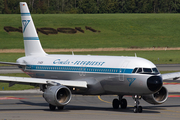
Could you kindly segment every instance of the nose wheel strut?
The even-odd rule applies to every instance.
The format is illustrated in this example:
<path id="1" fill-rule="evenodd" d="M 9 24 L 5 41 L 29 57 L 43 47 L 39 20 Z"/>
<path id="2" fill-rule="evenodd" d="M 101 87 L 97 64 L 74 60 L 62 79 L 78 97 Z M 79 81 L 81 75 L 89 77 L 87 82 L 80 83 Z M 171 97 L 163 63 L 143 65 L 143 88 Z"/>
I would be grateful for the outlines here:
<path id="1" fill-rule="evenodd" d="M 139 106 L 140 102 L 139 101 L 141 98 L 142 97 L 138 95 L 134 95 L 133 97 L 135 101 L 136 106 L 134 106 L 134 113 L 142 113 L 142 106 Z"/>

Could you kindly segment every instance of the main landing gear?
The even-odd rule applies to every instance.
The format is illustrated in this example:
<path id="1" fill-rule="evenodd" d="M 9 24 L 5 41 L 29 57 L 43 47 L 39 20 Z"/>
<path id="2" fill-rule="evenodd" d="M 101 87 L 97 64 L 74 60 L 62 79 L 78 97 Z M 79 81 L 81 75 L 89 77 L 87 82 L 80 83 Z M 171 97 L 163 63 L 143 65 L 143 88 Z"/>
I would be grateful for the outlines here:
<path id="1" fill-rule="evenodd" d="M 135 95 L 134 94 L 133 98 L 135 101 L 136 106 L 134 106 L 134 113 L 138 113 L 136 112 L 142 113 L 142 106 L 139 106 L 140 102 L 139 101 L 141 98 L 141 96 Z"/>
<path id="2" fill-rule="evenodd" d="M 56 106 L 55 106 L 51 104 L 49 104 L 49 109 L 52 111 L 56 110 Z M 57 106 L 58 110 L 63 110 L 64 106 L 58 106 L 58 108 Z"/>
<path id="3" fill-rule="evenodd" d="M 119 107 L 120 105 L 122 109 L 126 109 L 127 107 L 127 100 L 122 98 L 124 96 L 119 96 L 119 99 L 114 99 L 112 103 L 112 105 L 114 109 L 118 109 Z"/>
<path id="4" fill-rule="evenodd" d="M 121 106 L 122 109 L 126 109 L 127 107 L 127 100 L 123 98 L 122 97 L 124 96 L 119 96 L 119 99 L 114 99 L 112 103 L 113 108 L 116 109 L 117 109 Z M 142 113 L 142 106 L 139 106 L 140 102 L 139 101 L 141 98 L 142 97 L 138 95 L 134 95 L 133 98 L 135 101 L 136 107 L 135 105 L 133 111 L 134 109 L 134 113 Z"/>

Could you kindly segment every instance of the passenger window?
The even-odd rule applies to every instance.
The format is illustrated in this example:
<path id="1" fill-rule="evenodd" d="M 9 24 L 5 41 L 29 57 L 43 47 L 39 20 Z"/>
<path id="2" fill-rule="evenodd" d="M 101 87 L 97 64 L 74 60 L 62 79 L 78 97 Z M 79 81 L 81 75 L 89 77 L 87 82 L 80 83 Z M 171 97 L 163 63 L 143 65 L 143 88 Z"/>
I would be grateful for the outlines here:
<path id="1" fill-rule="evenodd" d="M 137 72 L 137 73 L 141 73 L 142 72 L 142 68 L 139 68 Z"/>

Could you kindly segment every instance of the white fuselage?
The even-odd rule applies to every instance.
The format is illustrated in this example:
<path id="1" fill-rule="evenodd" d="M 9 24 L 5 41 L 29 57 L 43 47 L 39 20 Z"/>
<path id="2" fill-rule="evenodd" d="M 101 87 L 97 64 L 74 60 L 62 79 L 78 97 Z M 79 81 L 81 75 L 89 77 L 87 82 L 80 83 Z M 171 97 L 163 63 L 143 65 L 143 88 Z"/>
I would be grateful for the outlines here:
<path id="1" fill-rule="evenodd" d="M 142 74 L 132 73 L 135 68 L 156 68 L 156 66 L 151 62 L 145 59 L 137 57 L 129 57 L 107 56 L 75 55 L 47 55 L 43 56 L 28 56 L 17 59 L 17 63 L 26 64 L 26 66 L 21 68 L 25 73 L 32 77 L 41 78 L 67 80 L 80 80 L 88 82 L 88 90 L 82 94 L 152 94 L 153 92 L 148 89 L 147 84 L 147 79 L 153 74 Z"/>

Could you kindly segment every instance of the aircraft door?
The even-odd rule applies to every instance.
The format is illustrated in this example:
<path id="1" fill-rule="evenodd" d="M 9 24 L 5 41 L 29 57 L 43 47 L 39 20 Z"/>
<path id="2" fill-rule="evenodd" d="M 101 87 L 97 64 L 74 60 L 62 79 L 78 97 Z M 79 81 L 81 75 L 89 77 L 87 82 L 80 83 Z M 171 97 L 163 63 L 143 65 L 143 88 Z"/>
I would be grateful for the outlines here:
<path id="1" fill-rule="evenodd" d="M 79 75 L 82 76 L 86 76 L 86 65 L 85 67 L 84 65 L 80 67 L 80 70 Z"/>
<path id="2" fill-rule="evenodd" d="M 119 81 L 124 81 L 124 75 L 126 68 L 129 63 L 129 61 L 125 61 L 125 63 L 124 61 L 122 65 L 120 65 L 119 77 Z"/>

